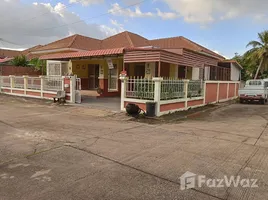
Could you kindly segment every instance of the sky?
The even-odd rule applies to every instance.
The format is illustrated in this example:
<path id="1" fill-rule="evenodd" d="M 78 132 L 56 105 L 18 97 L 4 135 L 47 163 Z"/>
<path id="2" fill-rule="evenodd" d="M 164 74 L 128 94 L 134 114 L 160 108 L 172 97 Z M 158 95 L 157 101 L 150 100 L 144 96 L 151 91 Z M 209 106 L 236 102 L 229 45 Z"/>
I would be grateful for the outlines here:
<path id="1" fill-rule="evenodd" d="M 80 34 L 96 38 L 102 39 L 124 31 L 128 31 L 136 33 L 146 38 L 151 39 L 170 37 L 183 36 L 208 48 L 228 58 L 232 58 L 236 53 L 243 54 L 246 50 L 247 43 L 252 40 L 257 40 L 257 33 L 267 29 L 268 21 L 267 12 L 268 4 L 268 0 L 161 0 L 0 0 L 0 48 L 23 49 L 27 48 L 40 44 L 42 45 L 75 34 Z"/>

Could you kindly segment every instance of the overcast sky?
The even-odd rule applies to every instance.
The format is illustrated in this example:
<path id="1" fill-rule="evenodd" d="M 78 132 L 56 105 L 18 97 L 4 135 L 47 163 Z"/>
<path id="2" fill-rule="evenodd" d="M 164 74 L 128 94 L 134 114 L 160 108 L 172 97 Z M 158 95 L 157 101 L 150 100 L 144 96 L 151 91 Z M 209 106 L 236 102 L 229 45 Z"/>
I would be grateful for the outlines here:
<path id="1" fill-rule="evenodd" d="M 180 36 L 184 36 L 198 43 L 222 54 L 228 57 L 232 57 L 236 52 L 242 53 L 246 50 L 245 47 L 248 41 L 256 39 L 257 33 L 263 31 L 268 25 L 267 11 L 268 5 L 268 1 L 264 0 L 153 0 L 60 0 L 0 0 L 0 47 L 20 49 L 27 48 L 39 44 L 45 44 L 76 33 L 101 39 L 126 30 L 137 33 L 150 39 L 156 38 Z"/>

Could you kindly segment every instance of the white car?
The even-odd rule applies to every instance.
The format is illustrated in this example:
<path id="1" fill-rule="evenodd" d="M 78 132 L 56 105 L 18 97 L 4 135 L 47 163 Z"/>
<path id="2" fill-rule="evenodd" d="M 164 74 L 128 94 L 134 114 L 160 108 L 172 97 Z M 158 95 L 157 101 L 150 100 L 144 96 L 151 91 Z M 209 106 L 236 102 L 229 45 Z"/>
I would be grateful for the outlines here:
<path id="1" fill-rule="evenodd" d="M 268 89 L 267 91 L 268 85 L 268 79 L 257 79 L 255 80 L 248 80 L 244 88 L 239 90 L 239 93 L 240 103 L 257 101 L 261 103 L 261 104 L 265 104 L 266 101 L 267 103 L 268 93 Z"/>

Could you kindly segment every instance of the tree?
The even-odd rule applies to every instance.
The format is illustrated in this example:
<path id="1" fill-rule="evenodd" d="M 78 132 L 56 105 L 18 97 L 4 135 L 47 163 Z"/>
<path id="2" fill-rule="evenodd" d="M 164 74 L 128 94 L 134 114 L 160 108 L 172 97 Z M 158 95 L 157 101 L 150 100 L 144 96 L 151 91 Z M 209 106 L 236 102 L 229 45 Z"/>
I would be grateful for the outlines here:
<path id="1" fill-rule="evenodd" d="M 250 41 L 247 46 L 247 47 L 251 46 L 252 48 L 248 51 L 247 51 L 245 55 L 247 59 L 249 59 L 253 64 L 253 62 L 258 63 L 258 67 L 254 78 L 255 80 L 258 76 L 260 71 L 261 72 L 263 73 L 263 72 L 268 70 L 268 30 L 265 31 L 260 33 L 258 33 L 258 37 L 259 41 Z"/>
<path id="2" fill-rule="evenodd" d="M 24 55 L 20 55 L 15 57 L 14 58 L 11 62 L 12 65 L 16 66 L 20 66 L 24 67 L 28 66 L 28 62 L 26 56 Z"/>
<path id="3" fill-rule="evenodd" d="M 46 68 L 45 64 L 46 64 L 44 60 L 41 60 L 37 58 L 32 58 L 34 59 L 30 60 L 28 65 L 33 67 L 36 69 L 34 70 L 42 71 L 42 75 L 46 70 Z"/>

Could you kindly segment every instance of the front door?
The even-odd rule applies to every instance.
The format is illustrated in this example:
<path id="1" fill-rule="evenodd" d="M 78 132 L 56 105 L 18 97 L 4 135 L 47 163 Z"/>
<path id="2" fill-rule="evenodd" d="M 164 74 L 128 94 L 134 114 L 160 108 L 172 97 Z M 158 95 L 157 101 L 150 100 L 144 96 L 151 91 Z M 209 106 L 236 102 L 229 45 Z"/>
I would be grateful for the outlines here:
<path id="1" fill-rule="evenodd" d="M 88 75 L 89 85 L 89 89 L 95 89 L 99 87 L 99 79 L 98 81 L 99 73 L 99 65 L 93 64 L 89 64 L 88 67 Z"/>

